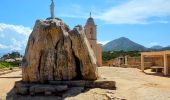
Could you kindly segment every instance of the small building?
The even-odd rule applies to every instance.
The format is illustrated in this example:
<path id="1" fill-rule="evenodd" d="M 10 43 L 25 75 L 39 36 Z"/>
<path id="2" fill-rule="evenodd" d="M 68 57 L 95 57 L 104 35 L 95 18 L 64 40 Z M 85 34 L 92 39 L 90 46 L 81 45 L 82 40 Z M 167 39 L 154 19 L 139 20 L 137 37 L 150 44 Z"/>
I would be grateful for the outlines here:
<path id="1" fill-rule="evenodd" d="M 21 57 L 19 58 L 15 58 L 16 61 L 22 61 L 23 58 Z"/>
<path id="2" fill-rule="evenodd" d="M 84 27 L 86 36 L 90 44 L 90 45 L 94 52 L 96 57 L 97 63 L 97 64 L 100 68 L 102 65 L 102 44 L 97 43 L 97 37 L 96 39 L 97 31 L 97 26 L 94 21 L 95 20 L 91 17 L 91 13 L 90 16 L 87 20 L 86 25 Z"/>
<path id="3" fill-rule="evenodd" d="M 138 57 L 122 56 L 115 58 L 105 62 L 104 63 L 105 66 L 114 66 L 119 67 L 117 66 L 122 67 L 136 68 L 141 69 L 141 58 L 140 56 Z M 144 63 L 145 69 L 151 68 L 153 66 L 162 66 L 163 59 L 161 57 L 157 56 L 153 57 L 145 57 L 145 61 Z"/>
<path id="4" fill-rule="evenodd" d="M 9 62 L 15 62 L 15 59 L 7 59 L 4 61 Z"/>
<path id="5" fill-rule="evenodd" d="M 158 52 L 142 52 L 141 55 L 141 69 L 144 73 L 145 68 L 145 64 L 143 63 L 145 63 L 145 59 L 149 57 L 154 57 L 158 58 L 158 57 L 160 58 L 156 60 L 155 64 L 157 67 L 158 68 L 162 68 L 163 70 L 164 75 L 166 75 L 170 74 L 170 51 L 160 51 Z"/>

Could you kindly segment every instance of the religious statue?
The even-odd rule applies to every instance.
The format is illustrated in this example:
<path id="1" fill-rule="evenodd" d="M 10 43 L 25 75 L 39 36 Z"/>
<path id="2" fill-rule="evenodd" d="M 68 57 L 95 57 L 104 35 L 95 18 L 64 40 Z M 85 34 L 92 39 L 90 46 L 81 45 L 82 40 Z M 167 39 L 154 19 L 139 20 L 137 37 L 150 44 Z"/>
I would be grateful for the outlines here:
<path id="1" fill-rule="evenodd" d="M 56 18 L 55 17 L 54 10 L 55 4 L 54 6 L 54 2 L 55 1 L 51 0 L 52 2 L 50 6 L 51 16 L 52 19 Z"/>

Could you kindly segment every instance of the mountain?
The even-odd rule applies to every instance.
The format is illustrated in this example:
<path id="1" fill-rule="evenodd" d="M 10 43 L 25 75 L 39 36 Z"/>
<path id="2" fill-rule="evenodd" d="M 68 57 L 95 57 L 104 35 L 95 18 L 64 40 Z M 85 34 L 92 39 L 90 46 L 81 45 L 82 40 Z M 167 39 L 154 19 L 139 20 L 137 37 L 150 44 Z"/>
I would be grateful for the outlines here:
<path id="1" fill-rule="evenodd" d="M 154 46 L 148 49 L 150 51 L 159 51 L 170 50 L 170 46 L 164 47 L 157 45 L 159 46 Z"/>
<path id="2" fill-rule="evenodd" d="M 160 50 L 170 50 L 170 46 L 166 46 L 168 47 L 164 47 Z"/>
<path id="3" fill-rule="evenodd" d="M 149 49 L 159 50 L 163 48 L 163 47 L 159 45 L 154 45 L 156 46 L 153 46 Z"/>
<path id="4" fill-rule="evenodd" d="M 121 51 L 119 50 L 128 51 L 135 51 L 133 50 L 142 51 L 148 49 L 143 46 L 134 42 L 127 38 L 123 37 L 120 38 L 116 39 L 108 43 L 103 46 L 103 51 Z"/>

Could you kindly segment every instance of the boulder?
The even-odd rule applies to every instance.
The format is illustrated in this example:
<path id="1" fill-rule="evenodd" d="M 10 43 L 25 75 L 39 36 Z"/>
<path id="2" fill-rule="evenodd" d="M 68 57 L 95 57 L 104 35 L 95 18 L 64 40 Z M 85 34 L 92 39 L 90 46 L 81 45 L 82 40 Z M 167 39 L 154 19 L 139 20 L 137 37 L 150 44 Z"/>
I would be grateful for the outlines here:
<path id="1" fill-rule="evenodd" d="M 48 81 L 63 80 L 95 80 L 98 78 L 98 74 L 96 60 L 95 56 L 93 51 L 89 45 L 89 43 L 85 35 L 84 30 L 81 26 L 77 26 L 72 30 L 70 30 L 68 26 L 63 22 L 61 20 L 55 19 L 49 19 L 47 20 L 37 20 L 34 27 L 32 32 L 30 35 L 23 60 L 22 63 L 22 70 L 23 75 L 22 80 L 25 82 L 34 83 L 32 82 L 41 83 L 48 83 Z"/>

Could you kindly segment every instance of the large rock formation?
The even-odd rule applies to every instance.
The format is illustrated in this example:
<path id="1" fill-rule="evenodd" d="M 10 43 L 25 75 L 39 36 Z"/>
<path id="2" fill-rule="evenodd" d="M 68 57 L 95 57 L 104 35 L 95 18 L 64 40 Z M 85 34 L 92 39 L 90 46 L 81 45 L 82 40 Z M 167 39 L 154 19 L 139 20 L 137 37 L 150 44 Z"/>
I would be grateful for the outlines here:
<path id="1" fill-rule="evenodd" d="M 44 21 L 40 20 L 37 20 L 34 28 L 29 38 L 22 65 L 23 69 L 23 81 L 26 82 L 39 82 L 43 83 L 51 81 L 62 80 L 96 80 L 98 76 L 97 71 L 96 59 L 94 54 L 93 51 L 89 45 L 88 41 L 84 33 L 84 29 L 80 26 L 76 26 L 73 30 L 70 30 L 68 26 L 58 19 L 49 19 Z"/>

